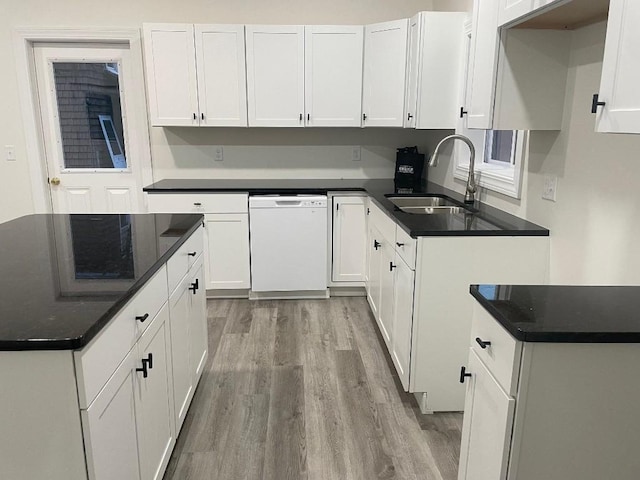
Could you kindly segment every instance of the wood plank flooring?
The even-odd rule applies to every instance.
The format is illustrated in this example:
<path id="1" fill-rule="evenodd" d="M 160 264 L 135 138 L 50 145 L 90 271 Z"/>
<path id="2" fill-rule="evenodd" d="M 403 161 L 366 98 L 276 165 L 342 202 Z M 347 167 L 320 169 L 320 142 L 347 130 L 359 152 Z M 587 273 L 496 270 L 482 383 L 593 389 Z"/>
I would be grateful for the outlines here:
<path id="1" fill-rule="evenodd" d="M 456 480 L 462 415 L 457 413 L 421 415 L 413 397 L 403 392 L 365 299 L 360 297 L 335 297 L 328 300 L 251 301 L 245 300 L 208 300 L 209 360 L 168 466 L 164 480 L 360 480 L 393 479 Z"/>

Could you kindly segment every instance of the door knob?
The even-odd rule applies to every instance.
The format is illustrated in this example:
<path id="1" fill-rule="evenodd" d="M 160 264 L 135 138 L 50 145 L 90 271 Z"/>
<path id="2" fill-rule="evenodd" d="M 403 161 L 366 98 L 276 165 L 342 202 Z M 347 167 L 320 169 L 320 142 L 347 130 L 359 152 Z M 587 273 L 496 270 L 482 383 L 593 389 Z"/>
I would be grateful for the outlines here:
<path id="1" fill-rule="evenodd" d="M 56 186 L 60 184 L 60 179 L 56 177 L 50 179 L 50 184 Z"/>

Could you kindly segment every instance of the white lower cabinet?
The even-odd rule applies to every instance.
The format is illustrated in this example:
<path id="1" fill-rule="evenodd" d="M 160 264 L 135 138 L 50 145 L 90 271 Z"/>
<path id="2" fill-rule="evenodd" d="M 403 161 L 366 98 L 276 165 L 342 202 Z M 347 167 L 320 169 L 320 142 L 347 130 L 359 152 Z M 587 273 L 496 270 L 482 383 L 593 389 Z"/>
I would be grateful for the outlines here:
<path id="1" fill-rule="evenodd" d="M 190 339 L 189 343 L 190 357 L 190 369 L 192 377 L 192 382 L 195 387 L 203 371 L 208 355 L 208 333 L 206 307 L 206 297 L 204 288 L 194 288 L 202 284 L 203 280 L 204 266 L 200 264 L 191 269 L 189 281 L 190 287 L 189 317 Z"/>
<path id="2" fill-rule="evenodd" d="M 413 316 L 414 290 L 415 272 L 406 263 L 402 258 L 398 252 L 395 256 L 394 297 L 394 307 L 393 305 L 394 319 L 393 328 L 391 338 L 391 356 L 404 389 L 408 392 L 409 384 L 409 378 Z"/>
<path id="3" fill-rule="evenodd" d="M 473 350 L 470 350 L 468 365 L 462 375 L 468 370 L 469 377 L 460 377 L 466 380 L 467 386 L 465 401 L 465 408 L 458 480 L 506 480 L 508 456 L 515 404 L 515 400 L 503 391 L 501 387 Z"/>
<path id="4" fill-rule="evenodd" d="M 142 479 L 158 480 L 162 478 L 175 440 L 175 433 L 171 409 L 170 372 L 169 365 L 170 345 L 168 333 L 168 321 L 169 315 L 168 306 L 165 304 L 153 323 L 141 338 L 138 345 L 138 357 L 140 365 L 135 368 L 143 367 L 143 372 L 136 371 L 137 390 L 136 403 L 136 418 L 140 459 L 140 471 Z"/>
<path id="5" fill-rule="evenodd" d="M 119 478 L 153 480 L 161 478 L 167 465 L 175 438 L 171 410 L 170 373 L 168 363 L 168 308 L 166 302 L 137 344 L 129 353 L 100 393 L 86 410 L 81 411 L 87 456 L 89 477 L 94 480 Z"/>
<path id="6" fill-rule="evenodd" d="M 366 220 L 366 198 L 359 196 L 333 196 L 333 234 L 332 257 L 332 282 L 363 282 L 365 277 L 367 237 Z"/>
<path id="7" fill-rule="evenodd" d="M 378 251 L 380 258 L 380 305 L 378 311 L 378 323 L 385 341 L 389 350 L 391 346 L 394 318 L 394 299 L 395 293 L 394 274 L 393 270 L 394 264 L 395 253 L 392 242 L 383 237 L 381 240 L 381 246 Z"/>
<path id="8" fill-rule="evenodd" d="M 250 255 L 249 238 L 249 222 L 247 213 L 239 213 L 235 214 L 205 214 L 206 236 L 206 245 L 208 253 L 206 260 L 206 289 L 250 289 L 250 272 L 249 259 Z"/>
<path id="9" fill-rule="evenodd" d="M 250 288 L 250 260 L 248 206 L 248 193 L 232 193 L 228 194 L 208 193 L 178 193 L 172 194 L 152 193 L 147 195 L 148 209 L 150 213 L 200 213 L 205 215 L 204 279 L 200 279 L 206 290 L 246 290 Z"/>
<path id="10" fill-rule="evenodd" d="M 381 280 L 380 276 L 381 268 L 381 257 L 378 251 L 380 247 L 379 239 L 381 239 L 381 235 L 378 230 L 374 226 L 370 224 L 368 230 L 368 238 L 369 242 L 368 253 L 368 265 L 367 270 L 368 272 L 366 284 L 367 298 L 373 314 L 377 321 L 379 317 L 379 313 L 381 290 Z"/>
<path id="11" fill-rule="evenodd" d="M 138 458 L 138 445 L 136 427 L 135 393 L 137 389 L 137 374 L 135 370 L 138 359 L 137 349 L 133 349 L 127 356 L 89 408 L 81 411 L 83 430 L 88 471 L 90 480 L 131 479 L 141 479 Z"/>

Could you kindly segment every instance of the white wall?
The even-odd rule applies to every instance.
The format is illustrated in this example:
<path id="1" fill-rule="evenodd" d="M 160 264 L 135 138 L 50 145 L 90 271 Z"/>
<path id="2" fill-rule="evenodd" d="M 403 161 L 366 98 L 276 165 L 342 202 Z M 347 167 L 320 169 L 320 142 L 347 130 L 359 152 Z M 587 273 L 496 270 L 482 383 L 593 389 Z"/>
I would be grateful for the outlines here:
<path id="1" fill-rule="evenodd" d="M 565 284 L 640 284 L 640 182 L 640 135 L 595 134 L 594 130 L 595 120 L 590 111 L 592 95 L 599 90 L 606 24 L 600 23 L 574 31 L 562 132 L 532 132 L 529 158 L 524 175 L 522 200 L 516 200 L 490 192 L 483 192 L 481 198 L 488 203 L 545 226 L 551 230 L 551 257 L 550 282 Z M 464 192 L 464 183 L 453 179 L 451 163 L 444 162 L 430 173 L 431 178 L 460 192 Z M 544 175 L 556 175 L 558 179 L 557 202 L 551 202 L 541 198 Z"/>
<path id="2" fill-rule="evenodd" d="M 0 221 L 31 213 L 33 206 L 19 98 L 13 44 L 10 36 L 16 28 L 25 27 L 46 28 L 57 27 L 89 28 L 94 27 L 140 27 L 143 22 L 182 22 L 318 24 L 363 24 L 408 17 L 422 10 L 439 9 L 464 9 L 469 0 L 439 0 L 268 0 L 190 0 L 183 2 L 172 0 L 112 0 L 108 2 L 87 2 L 83 0 L 25 0 L 12 3 L 11 8 L 4 8 L 0 17 L 0 31 L 6 32 L 0 39 L 0 62 L 6 68 L 0 79 L 3 105 L 0 111 L 0 150 L 6 145 L 16 146 L 18 162 L 4 161 L 4 151 L 0 151 L 0 178 L 4 179 L 0 192 Z M 220 178 L 261 176 L 348 177 L 360 176 L 375 177 L 392 175 L 395 147 L 408 145 L 433 146 L 443 133 L 405 132 L 401 130 L 363 131 L 356 129 L 329 129 L 310 132 L 297 129 L 172 129 L 152 128 L 150 138 L 156 179 L 169 177 L 214 176 Z M 225 161 L 213 164 L 212 149 L 213 145 L 224 145 Z M 352 163 L 351 159 L 351 145 L 363 145 L 362 161 Z"/>

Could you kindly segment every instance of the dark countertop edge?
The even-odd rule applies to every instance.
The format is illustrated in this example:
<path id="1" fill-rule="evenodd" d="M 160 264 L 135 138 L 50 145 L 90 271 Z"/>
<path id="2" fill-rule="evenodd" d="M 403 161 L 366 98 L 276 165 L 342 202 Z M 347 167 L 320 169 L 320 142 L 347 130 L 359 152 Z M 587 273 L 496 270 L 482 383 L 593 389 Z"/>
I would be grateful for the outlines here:
<path id="1" fill-rule="evenodd" d="M 526 332 L 520 329 L 507 319 L 505 315 L 493 306 L 478 290 L 478 285 L 470 285 L 470 293 L 496 321 L 506 329 L 515 339 L 523 342 L 538 343 L 640 343 L 640 332 L 533 332 Z"/>
<path id="2" fill-rule="evenodd" d="M 0 351 L 70 350 L 77 350 L 86 346 L 116 315 L 148 281 L 169 259 L 201 225 L 204 218 L 202 214 L 185 214 L 201 217 L 187 231 L 181 238 L 177 241 L 124 293 L 114 303 L 83 335 L 71 338 L 51 340 L 47 339 L 27 339 L 7 341 L 0 341 Z"/>
<path id="3" fill-rule="evenodd" d="M 247 193 L 251 195 L 284 194 L 293 194 L 302 192 L 309 194 L 325 195 L 331 192 L 364 192 L 384 211 L 409 235 L 413 238 L 426 237 L 462 236 L 470 237 L 519 236 L 550 236 L 549 230 L 542 227 L 538 229 L 525 229 L 515 230 L 511 229 L 487 230 L 413 230 L 408 227 L 390 211 L 388 207 L 378 200 L 373 193 L 369 192 L 366 188 L 357 186 L 320 188 L 315 187 L 269 188 L 215 187 L 196 188 L 192 187 L 177 188 L 173 187 L 155 187 L 156 183 L 143 188 L 144 192 L 151 194 L 171 194 L 207 192 L 224 192 Z M 446 195 L 455 200 L 450 193 L 445 187 L 433 183 Z M 511 216 L 535 226 L 533 223 L 501 211 L 505 215 Z M 479 214 L 490 217 L 486 212 L 478 211 Z M 498 210 L 496 207 L 489 207 Z"/>

